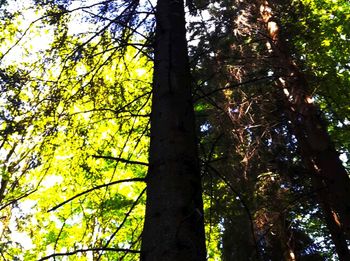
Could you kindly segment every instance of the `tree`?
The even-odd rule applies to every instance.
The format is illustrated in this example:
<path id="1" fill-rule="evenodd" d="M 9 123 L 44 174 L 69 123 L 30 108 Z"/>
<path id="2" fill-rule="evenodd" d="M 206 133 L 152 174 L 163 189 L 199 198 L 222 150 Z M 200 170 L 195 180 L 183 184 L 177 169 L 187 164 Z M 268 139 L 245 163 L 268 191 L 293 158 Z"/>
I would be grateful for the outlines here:
<path id="1" fill-rule="evenodd" d="M 270 38 L 271 50 L 276 56 L 276 63 L 285 70 L 285 74 L 290 77 L 280 78 L 277 84 L 279 88 L 283 90 L 286 96 L 283 100 L 286 112 L 292 124 L 296 137 L 298 140 L 303 159 L 312 176 L 314 187 L 318 191 L 320 200 L 323 207 L 327 222 L 337 249 L 338 255 L 341 260 L 348 260 L 350 256 L 344 233 L 348 233 L 350 220 L 350 206 L 347 200 L 350 189 L 350 180 L 347 172 L 339 158 L 338 153 L 328 134 L 326 126 L 322 119 L 310 93 L 308 84 L 305 77 L 292 60 L 288 52 L 286 43 L 281 38 L 279 34 L 279 25 L 274 21 L 271 7 L 267 4 L 261 4 L 261 15 Z"/>
<path id="2" fill-rule="evenodd" d="M 51 102 L 43 106 L 46 111 L 46 118 L 50 120 L 44 128 L 50 127 L 51 137 L 40 153 L 40 161 L 45 162 L 56 157 L 63 157 L 66 164 L 74 175 L 70 175 L 62 168 L 63 162 L 53 164 L 49 169 L 60 173 L 71 188 L 66 200 L 55 197 L 54 201 L 58 204 L 50 208 L 47 200 L 40 202 L 39 212 L 48 209 L 49 215 L 59 216 L 59 221 L 51 223 L 46 228 L 50 234 L 46 244 L 54 244 L 54 251 L 61 249 L 59 242 L 67 246 L 66 256 L 90 251 L 99 260 L 104 249 L 117 252 L 133 253 L 132 251 L 109 247 L 120 230 L 126 227 L 125 219 L 131 220 L 130 212 L 134 207 L 133 203 L 123 222 L 119 220 L 119 214 L 114 220 L 122 225 L 105 223 L 113 218 L 105 211 L 117 214 L 117 209 L 131 204 L 127 197 L 110 188 L 111 184 L 119 184 L 124 181 L 113 181 L 114 174 L 112 162 L 148 166 L 146 162 L 132 160 L 137 154 L 136 146 L 140 144 L 148 130 L 145 120 L 147 116 L 148 93 L 144 92 L 144 88 L 129 86 L 122 72 L 130 70 L 129 77 L 134 73 L 128 46 L 140 47 L 134 58 L 149 51 L 152 35 L 151 31 L 141 32 L 148 26 L 147 19 L 152 13 L 139 6 L 139 1 L 129 1 L 125 3 L 99 2 L 95 4 L 71 7 L 71 1 L 36 1 L 37 7 L 45 13 L 38 19 L 45 26 L 49 23 L 53 26 L 56 33 L 53 38 L 51 51 L 44 54 L 46 71 L 37 70 L 33 64 L 33 70 L 48 77 L 39 76 L 43 83 L 39 88 L 50 90 L 43 99 Z M 185 34 L 184 7 L 182 2 L 176 3 L 160 1 L 157 13 L 157 29 L 154 42 L 155 48 L 155 68 L 154 73 L 152 119 L 149 172 L 147 177 L 148 189 L 147 211 L 143 236 L 142 258 L 149 260 L 205 260 L 205 251 L 203 217 L 203 209 L 193 110 L 191 98 L 191 88 Z M 89 18 L 97 22 L 93 32 L 78 33 L 79 39 L 69 31 L 70 14 L 82 12 L 87 12 Z M 81 249 L 76 249 L 76 243 L 72 244 L 67 237 L 67 233 L 73 233 L 77 218 L 86 227 L 84 240 L 80 240 Z M 118 245 L 129 243 L 133 248 L 140 241 L 138 236 L 131 237 L 119 237 Z M 134 154 L 124 157 L 126 144 L 135 141 Z M 133 178 L 126 179 L 125 182 L 144 180 L 138 169 Z M 101 230 L 99 240 L 90 242 L 85 239 L 92 238 L 96 229 Z M 100 136 L 100 132 L 107 136 L 109 141 L 102 137 L 100 144 L 92 145 L 94 139 Z M 101 209 L 91 215 L 91 207 L 96 208 L 101 197 Z M 63 251 L 42 258 L 66 255 Z M 77 191 L 81 185 L 91 188 L 81 192 Z M 120 127 L 118 135 L 113 133 L 117 123 Z M 61 186 L 56 186 L 47 192 L 59 191 Z M 108 183 L 101 185 L 99 179 L 109 179 Z M 121 146 L 115 136 L 125 141 Z M 154 243 L 161 248 L 153 252 Z M 98 198 L 86 194 L 92 191 Z M 135 202 L 141 201 L 143 191 Z M 41 251 L 46 252 L 47 246 L 43 245 Z M 50 151 L 51 155 L 45 155 L 44 150 Z M 113 20 L 108 16 L 114 11 Z M 34 87 L 28 81 L 29 90 Z M 73 137 L 78 133 L 82 139 Z M 110 209 L 110 204 L 114 204 L 115 209 Z M 58 76 L 53 70 L 59 70 Z M 44 222 L 39 216 L 39 223 Z M 133 231 L 138 234 L 137 227 Z M 98 191 L 105 188 L 106 192 Z M 183 15 L 178 18 L 178 12 Z M 79 217 L 82 210 L 84 215 Z"/>
<path id="3" fill-rule="evenodd" d="M 280 98 L 285 95 L 275 87 L 275 80 L 280 78 L 289 83 L 293 78 L 290 73 L 286 72 L 285 67 L 289 64 L 288 59 L 295 63 L 294 55 L 285 54 L 280 56 L 276 48 L 276 43 L 280 31 L 284 32 L 283 35 L 289 43 L 293 42 L 293 34 L 287 34 L 289 28 L 278 28 L 277 23 L 284 19 L 279 14 L 285 14 L 287 18 L 292 16 L 291 12 L 284 13 L 288 4 L 285 2 L 274 3 L 279 9 L 275 12 L 273 17 L 269 16 L 272 7 L 266 7 L 267 3 L 258 1 L 254 1 L 234 5 L 221 3 L 213 13 L 213 14 L 222 18 L 218 21 L 226 21 L 226 23 L 218 23 L 215 28 L 215 31 L 207 32 L 208 37 L 201 43 L 205 46 L 199 51 L 211 53 L 212 57 L 202 59 L 212 59 L 212 63 L 216 63 L 216 67 L 211 71 L 205 68 L 206 72 L 201 77 L 205 79 L 205 75 L 215 75 L 216 79 L 222 79 L 217 81 L 210 79 L 206 86 L 213 82 L 212 89 L 206 93 L 211 93 L 223 91 L 225 98 L 220 102 L 211 96 L 207 99 L 210 104 L 217 107 L 222 114 L 228 111 L 229 116 L 237 121 L 242 115 L 247 114 L 246 118 L 243 123 L 244 128 L 240 129 L 236 124 L 233 128 L 233 132 L 241 133 L 244 140 L 253 140 L 261 135 L 255 128 L 260 128 L 267 125 L 261 123 L 262 116 L 272 123 L 276 124 L 274 127 L 266 128 L 262 133 L 266 136 L 271 135 L 270 141 L 265 141 L 273 144 L 267 146 L 271 148 L 279 146 L 275 143 L 281 139 L 275 139 L 273 133 L 278 131 L 281 135 L 285 136 L 289 133 L 296 135 L 299 140 L 298 145 L 299 149 L 303 150 L 304 144 L 300 140 L 300 135 L 296 134 L 295 130 L 290 133 L 288 121 L 291 121 L 291 117 L 283 108 Z M 257 90 L 251 86 L 258 86 L 258 80 L 263 80 L 264 88 L 263 92 L 270 92 L 271 96 L 264 94 L 270 104 L 275 103 L 275 109 L 283 111 L 278 117 L 286 119 L 279 131 L 276 125 L 277 122 L 271 122 L 271 113 L 279 113 L 273 110 L 266 114 L 261 112 L 255 119 L 254 114 L 249 109 L 253 107 L 254 102 L 257 98 Z M 338 166 L 341 170 L 338 176 L 345 178 L 343 184 L 346 184 L 348 179 L 347 174 L 338 157 L 336 151 L 332 158 L 336 161 Z M 333 238 L 338 247 L 339 256 L 343 256 L 342 252 L 347 251 L 346 241 L 343 235 L 340 243 L 336 236 Z M 284 154 L 279 151 L 271 161 L 276 163 L 276 158 L 288 158 L 289 166 L 296 159 L 297 155 L 290 157 Z M 333 204 L 342 204 L 343 208 L 347 203 L 345 195 L 339 197 Z M 325 190 L 323 186 L 315 184 L 309 196 L 316 192 Z M 237 96 L 238 88 L 243 89 L 245 94 L 243 101 L 234 97 Z M 295 143 L 295 138 L 291 135 L 288 142 L 284 144 L 288 149 L 293 150 L 290 144 Z M 252 161 L 257 153 L 249 155 L 249 152 L 243 159 L 245 163 L 248 158 Z M 227 126 L 221 118 L 221 122 L 213 124 L 213 129 L 220 124 Z M 310 165 L 304 162 L 304 164 L 309 171 L 303 171 L 306 175 L 310 170 Z M 342 29 L 341 22 L 337 20 L 338 31 Z M 316 140 L 326 141 L 330 139 L 325 136 Z M 264 100 L 260 100 L 260 109 L 265 105 Z M 337 236 L 344 233 L 344 228 L 337 232 Z M 324 207 L 324 213 L 327 218 L 329 211 Z M 292 14 L 300 19 L 301 15 L 297 12 Z M 308 88 L 304 81 L 304 87 L 298 87 L 304 90 Z M 306 37 L 301 40 L 304 43 L 308 41 Z M 254 213 L 254 208 L 250 205 L 249 209 Z M 250 152 L 243 147 L 240 151 Z M 282 184 L 285 188 L 288 183 L 285 181 Z M 266 214 L 272 214 L 272 209 L 270 209 Z M 219 46 L 218 39 L 221 40 L 222 46 Z M 205 98 L 209 95 L 205 94 L 201 97 Z M 251 104 L 245 108 L 243 104 Z M 259 139 L 260 143 L 264 142 L 264 139 Z M 278 169 L 279 173 L 283 173 L 282 169 Z M 290 22 L 288 25 L 293 28 L 293 26 Z M 317 115 L 320 122 L 319 111 Z M 207 46 L 208 41 L 212 46 Z M 296 76 L 301 74 L 291 73 Z M 233 94 L 228 90 L 233 89 Z M 240 164 L 236 162 L 236 168 Z M 319 199 L 321 206 L 323 201 Z M 271 188 L 274 182 L 270 183 Z M 260 23 L 266 19 L 265 23 Z M 324 134 L 328 135 L 324 129 Z M 259 147 L 253 145 L 252 148 Z M 276 170 L 276 165 L 272 169 Z M 302 178 L 307 181 L 307 177 Z M 332 224 L 337 224 L 334 220 Z M 307 130 L 304 126 L 303 131 Z M 308 137 L 312 136 L 309 132 Z M 271 219 L 272 223 L 277 224 Z M 271 165 L 268 169 L 271 171 Z M 207 23 L 213 22 L 209 20 Z M 260 111 L 255 109 L 252 111 Z"/>
<path id="4" fill-rule="evenodd" d="M 0 250 L 3 260 L 49 260 L 66 256 L 71 260 L 168 260 L 313 260 L 335 259 L 336 251 L 342 260 L 348 260 L 345 226 L 347 219 L 345 193 L 339 193 L 328 178 L 318 178 L 317 170 L 327 167 L 321 159 L 324 152 L 312 148 L 326 144 L 334 160 L 338 157 L 336 150 L 342 152 L 343 162 L 330 160 L 341 168 L 349 154 L 347 101 L 342 94 L 348 95 L 348 30 L 346 24 L 348 5 L 342 0 L 310 0 L 269 2 L 263 1 L 188 1 L 190 23 L 185 27 L 185 11 L 183 1 L 159 0 L 155 9 L 153 1 L 122 0 L 92 1 L 49 0 L 28 0 L 12 5 L 12 1 L 1 1 L 0 72 L 0 135 L 1 173 L 0 192 Z M 346 185 L 346 171 L 343 167 L 343 180 Z"/>
<path id="5" fill-rule="evenodd" d="M 155 45 L 152 111 L 151 120 L 151 132 L 149 168 L 147 179 L 147 197 L 145 223 L 143 234 L 142 253 L 141 260 L 205 260 L 205 249 L 201 182 L 197 152 L 195 124 L 191 93 L 191 85 L 187 51 L 186 35 L 184 15 L 184 3 L 180 1 L 160 0 L 157 5 L 156 20 L 157 24 L 155 38 Z"/>

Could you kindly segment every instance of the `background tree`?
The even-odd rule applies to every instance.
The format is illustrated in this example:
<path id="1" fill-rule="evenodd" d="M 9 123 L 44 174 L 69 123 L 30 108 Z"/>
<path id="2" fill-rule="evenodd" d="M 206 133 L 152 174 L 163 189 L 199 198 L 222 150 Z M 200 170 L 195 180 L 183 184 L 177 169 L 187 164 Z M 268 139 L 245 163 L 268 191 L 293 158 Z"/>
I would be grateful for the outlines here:
<path id="1" fill-rule="evenodd" d="M 247 2 L 234 5 L 222 3 L 211 6 L 213 18 L 205 22 L 194 22 L 194 29 L 204 31 L 196 25 L 210 25 L 207 32 L 203 32 L 208 36 L 201 41 L 198 57 L 203 53 L 209 53 L 209 57 L 201 57 L 197 66 L 205 73 L 199 76 L 202 79 L 209 75 L 211 76 L 209 80 L 201 82 L 200 97 L 206 99 L 209 106 L 218 108 L 219 114 L 227 114 L 233 120 L 245 118 L 242 129 L 235 125 L 232 132 L 243 137 L 238 145 L 241 149 L 236 150 L 241 152 L 241 160 L 244 166 L 248 159 L 253 160 L 249 157 L 249 149 L 242 149 L 242 140 L 254 143 L 256 137 L 262 137 L 266 135 L 266 146 L 273 150 L 277 144 L 281 146 L 272 156 L 268 162 L 267 169 L 268 173 L 272 170 L 280 175 L 285 171 L 286 166 L 285 162 L 289 165 L 295 165 L 299 152 L 292 147 L 297 148 L 293 134 L 290 129 L 287 116 L 283 111 L 283 107 L 279 100 L 280 95 L 273 85 L 275 80 L 284 75 L 282 71 L 277 71 L 284 68 L 283 64 L 273 62 L 276 58 L 271 48 L 271 44 L 266 46 L 267 39 L 273 40 L 273 35 L 268 35 L 261 23 L 259 3 Z M 266 97 L 266 99 L 259 99 L 260 108 L 264 108 L 264 101 L 268 101 L 268 113 L 251 108 L 257 99 L 257 89 L 261 97 Z M 291 186 L 295 189 L 294 193 L 303 192 L 308 198 L 319 189 L 306 189 L 295 184 Z M 215 130 L 216 126 L 226 124 L 224 120 L 210 124 L 214 121 L 203 121 L 206 126 Z M 224 104 L 212 97 L 212 93 L 224 91 Z M 260 124 L 262 116 L 271 124 L 266 130 L 260 132 L 253 129 L 261 128 L 267 124 Z M 300 178 L 296 176 L 300 172 L 307 174 L 307 170 L 300 171 L 304 168 L 293 168 L 289 169 L 300 170 L 287 173 L 293 173 L 293 179 Z M 296 152 L 289 157 L 280 151 L 284 147 Z M 286 9 L 286 3 L 278 3 L 279 10 L 282 15 Z M 279 143 L 286 138 L 267 138 L 268 137 L 276 137 L 276 134 L 284 136 L 290 134 L 286 142 Z M 315 212 L 304 205 L 300 208 L 302 216 L 307 211 Z M 282 188 L 288 188 L 289 178 L 280 184 Z M 275 114 L 282 110 L 277 119 L 271 119 L 271 113 Z M 259 111 L 258 119 L 252 117 L 252 111 Z M 281 22 L 286 17 L 290 17 L 290 9 L 287 15 L 279 17 Z M 278 220 L 271 220 L 274 226 L 278 226 Z M 250 151 L 254 151 L 257 146 L 252 145 Z M 270 209 L 266 214 L 271 215 L 274 211 Z M 286 205 L 288 212 L 290 207 L 287 199 Z M 207 65 L 211 63 L 215 63 L 215 68 Z M 273 188 L 274 180 L 267 188 Z M 303 179 L 308 182 L 310 187 L 310 180 L 304 177 Z M 227 167 L 227 162 L 223 162 L 223 168 Z M 254 213 L 254 208 L 250 205 L 251 212 Z M 288 221 L 288 220 L 282 223 L 292 225 Z M 240 94 L 244 87 L 244 96 Z M 246 167 L 242 171 L 246 176 Z M 296 209 L 290 209 L 294 215 Z M 282 244 L 287 244 L 286 240 L 282 240 Z M 252 172 L 259 173 L 259 168 Z M 265 246 L 262 252 L 266 252 L 267 248 Z M 294 39 L 287 38 L 290 43 Z M 271 104 L 275 99 L 275 107 Z M 343 196 L 342 202 L 347 203 Z M 293 214 L 289 219 L 294 220 Z M 217 24 L 215 18 L 219 16 Z M 279 231 L 278 236 L 284 234 Z M 253 87 L 261 85 L 258 89 Z M 289 27 L 282 30 L 288 31 Z M 309 247 L 308 253 L 312 254 Z M 247 260 L 248 256 L 241 259 Z M 276 198 L 278 198 L 276 194 L 272 194 Z M 199 34 L 196 30 L 194 35 Z M 232 87 L 233 93 L 229 92 Z M 291 34 L 285 33 L 287 37 Z M 225 24 L 220 21 L 227 21 Z M 296 14 L 299 10 L 294 10 Z M 278 126 L 282 127 L 278 131 Z M 260 140 L 260 144 L 265 142 Z M 236 167 L 240 164 L 236 162 Z M 275 259 L 280 260 L 280 256 Z M 294 251 L 293 255 L 298 254 Z M 270 206 L 272 202 L 268 201 Z M 245 244 L 247 248 L 249 244 Z"/>
<path id="2" fill-rule="evenodd" d="M 176 258 L 190 260 L 204 257 L 203 228 L 201 224 L 200 174 L 202 178 L 207 252 L 208 260 L 336 260 L 335 253 L 347 248 L 344 227 L 334 225 L 340 212 L 332 205 L 329 197 L 323 197 L 328 180 L 313 179 L 311 161 L 305 159 L 305 146 L 314 135 L 303 113 L 312 94 L 314 111 L 324 124 L 323 132 L 329 132 L 320 141 L 331 145 L 341 153 L 342 163 L 347 169 L 348 141 L 348 51 L 349 31 L 346 23 L 349 7 L 346 1 L 311 0 L 269 2 L 255 1 L 194 1 L 189 4 L 192 16 L 188 25 L 189 63 L 186 48 L 183 3 L 160 1 L 157 10 L 150 1 L 22 1 L 16 4 L 2 2 L 2 43 L 0 48 L 1 108 L 0 115 L 1 149 L 1 253 L 4 260 L 27 260 L 66 257 L 73 260 L 131 260 L 139 258 L 142 248 L 144 259 Z M 143 246 L 141 240 L 144 219 L 146 182 L 150 184 L 149 192 Z M 198 140 L 195 144 L 194 105 Z M 150 137 L 151 145 L 150 164 L 147 159 Z M 200 160 L 196 159 L 196 143 L 200 149 Z M 158 26 L 153 32 L 156 9 Z M 152 87 L 152 59 L 155 65 Z M 338 194 L 339 203 L 348 201 Z M 300 75 L 307 84 L 296 81 Z M 343 236 L 338 241 L 334 234 Z M 334 158 L 339 157 L 332 148 Z M 167 171 L 168 163 L 174 167 Z M 171 197 L 172 205 L 165 200 Z M 288 98 L 283 90 L 290 92 Z"/>

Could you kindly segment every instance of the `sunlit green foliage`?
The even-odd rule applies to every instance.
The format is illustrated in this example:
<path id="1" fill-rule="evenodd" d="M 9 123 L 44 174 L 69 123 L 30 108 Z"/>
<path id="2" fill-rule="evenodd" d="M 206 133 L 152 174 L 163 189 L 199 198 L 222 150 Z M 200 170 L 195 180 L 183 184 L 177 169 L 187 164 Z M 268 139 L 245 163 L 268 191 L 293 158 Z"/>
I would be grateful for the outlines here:
<path id="1" fill-rule="evenodd" d="M 56 27 L 48 26 L 45 17 L 27 31 L 18 25 L 26 21 L 24 17 L 4 22 L 10 24 L 3 31 L 14 38 L 5 36 L 7 41 L 2 44 L 4 66 L 1 70 L 2 89 L 1 101 L 2 163 L 1 210 L 2 216 L 1 239 L 2 257 L 6 260 L 34 260 L 54 253 L 74 251 L 78 249 L 109 248 L 138 249 L 144 214 L 144 185 L 141 179 L 145 177 L 149 139 L 150 87 L 153 66 L 136 48 L 114 45 L 109 32 L 97 35 L 87 41 L 67 32 L 67 18 Z M 70 260 L 84 260 L 103 253 L 99 251 L 89 251 L 72 256 Z M 125 256 L 127 252 L 111 252 L 103 255 L 106 260 Z M 88 189 L 92 190 L 49 212 L 49 210 L 66 200 Z M 16 43 L 15 30 L 26 34 L 20 43 Z M 135 182 L 126 182 L 107 186 L 111 182 L 135 178 Z M 51 39 L 39 49 L 31 43 L 39 45 L 42 38 Z M 28 196 L 18 202 L 19 197 Z M 16 63 L 12 62 L 16 54 Z"/>
<path id="2" fill-rule="evenodd" d="M 101 256 L 101 260 L 136 260 L 139 254 L 114 249 L 139 250 L 145 204 L 144 190 L 148 156 L 150 101 L 151 96 L 153 27 L 152 8 L 135 6 L 136 1 L 36 1 L 5 5 L 7 1 L 1 1 L 0 44 L 0 252 L 4 260 L 35 260 L 56 253 L 72 253 L 67 260 L 90 260 Z M 206 22 L 197 17 L 188 27 L 195 44 L 191 46 L 193 76 L 197 84 L 194 88 L 203 178 L 208 260 L 220 260 L 226 257 L 262 256 L 268 259 L 282 247 L 275 245 L 283 241 L 282 235 L 291 233 L 298 236 L 299 254 L 316 254 L 330 259 L 333 255 L 329 238 L 319 209 L 316 203 L 301 161 L 295 138 L 288 127 L 288 123 L 275 100 L 273 84 L 278 70 L 271 63 L 264 36 L 256 23 L 258 19 L 249 13 L 251 3 L 226 1 L 195 1 Z M 335 143 L 350 159 L 349 105 L 350 63 L 350 6 L 347 0 L 298 0 L 291 3 L 275 3 L 277 20 L 282 23 L 281 34 L 288 41 L 291 55 L 308 79 L 311 91 L 329 123 L 329 130 Z M 131 10 L 138 10 L 140 14 L 137 19 Z"/>
<path id="3" fill-rule="evenodd" d="M 323 111 L 327 112 L 327 119 L 330 123 L 329 130 L 335 142 L 342 152 L 346 153 L 349 158 L 349 117 L 350 110 L 349 106 L 350 90 L 349 92 L 350 78 L 350 6 L 349 1 L 343 0 L 298 0 L 293 2 L 294 15 L 287 14 L 285 15 L 287 31 L 293 36 L 290 40 L 297 54 L 300 65 L 307 71 L 310 76 L 311 89 L 315 95 L 320 106 Z"/>

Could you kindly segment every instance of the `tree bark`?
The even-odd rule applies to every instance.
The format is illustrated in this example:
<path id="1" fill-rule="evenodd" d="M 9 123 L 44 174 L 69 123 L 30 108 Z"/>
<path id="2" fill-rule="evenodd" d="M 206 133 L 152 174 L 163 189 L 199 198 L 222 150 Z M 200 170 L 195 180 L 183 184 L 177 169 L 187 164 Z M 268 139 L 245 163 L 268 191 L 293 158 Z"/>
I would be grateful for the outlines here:
<path id="1" fill-rule="evenodd" d="M 287 44 L 280 38 L 278 25 L 274 20 L 272 9 L 267 1 L 260 1 L 260 7 L 261 19 L 264 23 L 267 32 L 269 37 L 270 51 L 274 53 L 276 64 L 283 69 L 287 77 L 280 77 L 277 85 L 281 90 L 281 94 L 284 105 L 284 109 L 290 121 L 300 148 L 303 160 L 310 173 L 313 185 L 318 195 L 325 217 L 327 225 L 331 233 L 340 260 L 350 260 L 350 253 L 346 241 L 346 237 L 350 232 L 350 180 L 347 172 L 339 158 L 339 155 L 329 136 L 326 125 L 322 119 L 320 112 L 317 108 L 310 93 L 307 80 L 289 54 Z"/>
<path id="2" fill-rule="evenodd" d="M 194 114 L 191 96 L 190 73 L 188 59 L 184 10 L 183 0 L 158 0 L 156 12 L 156 26 L 152 109 L 151 120 L 151 140 L 150 145 L 149 168 L 147 179 L 147 197 L 144 229 L 142 237 L 141 260 L 146 261 L 165 261 L 176 260 L 181 261 L 202 260 L 206 259 L 201 182 L 198 159 Z"/>
<path id="3" fill-rule="evenodd" d="M 347 243 L 345 234 L 338 222 L 337 217 L 328 202 L 327 195 L 323 190 L 323 184 L 317 179 L 313 178 L 312 182 L 315 188 L 319 190 L 322 193 L 318 193 L 319 200 L 323 211 L 323 214 L 333 242 L 340 261 L 350 260 L 350 254 Z"/>

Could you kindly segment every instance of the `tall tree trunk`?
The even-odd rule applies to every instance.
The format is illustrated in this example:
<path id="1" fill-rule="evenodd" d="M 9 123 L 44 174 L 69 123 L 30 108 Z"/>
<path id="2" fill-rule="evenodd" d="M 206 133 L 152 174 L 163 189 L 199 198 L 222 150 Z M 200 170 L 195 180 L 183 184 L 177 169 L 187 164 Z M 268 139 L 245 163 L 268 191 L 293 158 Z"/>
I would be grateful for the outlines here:
<path id="1" fill-rule="evenodd" d="M 149 165 L 147 180 L 147 193 L 146 212 L 141 251 L 141 260 L 167 261 L 174 260 L 182 261 L 201 260 L 206 260 L 201 181 L 198 161 L 194 114 L 191 96 L 190 71 L 189 69 L 183 0 L 158 0 L 156 15 L 155 61 L 154 68 L 152 112 L 151 119 L 151 135 Z"/>
<path id="2" fill-rule="evenodd" d="M 285 110 L 290 120 L 300 147 L 303 159 L 309 171 L 313 181 L 313 185 L 318 194 L 323 211 L 325 215 L 327 224 L 335 244 L 340 260 L 350 260 L 350 255 L 345 238 L 345 234 L 349 234 L 350 230 L 350 179 L 328 134 L 326 124 L 324 123 L 308 89 L 308 84 L 306 78 L 293 61 L 290 56 L 285 42 L 279 36 L 279 29 L 278 24 L 274 21 L 271 7 L 267 1 L 261 1 L 260 6 L 261 20 L 265 23 L 266 31 L 268 32 L 270 48 L 276 57 L 276 62 L 278 66 L 284 69 L 287 77 L 280 77 L 277 84 L 282 90 L 282 92 Z"/>
<path id="3" fill-rule="evenodd" d="M 314 178 L 312 182 L 315 188 L 322 193 L 318 193 L 319 200 L 322 208 L 324 217 L 328 228 L 330 232 L 332 240 L 335 246 L 335 248 L 340 261 L 350 260 L 350 255 L 344 231 L 342 231 L 342 227 L 340 226 L 335 213 L 334 212 L 328 202 L 327 195 L 323 190 L 324 185 L 319 180 Z"/>

